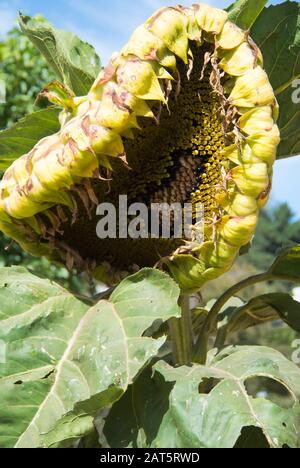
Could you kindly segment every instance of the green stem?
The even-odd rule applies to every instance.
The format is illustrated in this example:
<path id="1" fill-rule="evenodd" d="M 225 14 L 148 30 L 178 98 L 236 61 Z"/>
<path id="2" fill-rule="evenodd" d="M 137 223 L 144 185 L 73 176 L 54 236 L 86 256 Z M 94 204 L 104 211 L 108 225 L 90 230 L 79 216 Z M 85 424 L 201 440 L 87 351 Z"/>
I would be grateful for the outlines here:
<path id="1" fill-rule="evenodd" d="M 224 346 L 226 341 L 227 335 L 227 331 L 226 327 L 223 327 L 218 331 L 215 342 L 214 347 L 215 348 L 219 350 Z"/>
<path id="2" fill-rule="evenodd" d="M 237 284 L 232 287 L 222 295 L 214 305 L 208 315 L 205 322 L 201 333 L 196 343 L 194 357 L 194 361 L 201 364 L 205 364 L 207 357 L 208 346 L 208 342 L 211 331 L 216 323 L 219 314 L 228 301 L 238 293 L 242 290 L 252 285 L 265 281 L 272 279 L 272 274 L 268 272 L 268 273 L 259 274 L 246 279 Z M 225 338 L 224 336 L 219 336 L 217 339 L 218 343 L 222 343 Z"/>
<path id="3" fill-rule="evenodd" d="M 187 295 L 182 295 L 180 299 L 180 304 L 182 312 L 182 315 L 180 319 L 171 319 L 169 322 L 169 326 L 171 337 L 173 349 L 173 353 L 175 364 L 181 366 L 190 364 L 192 360 L 193 335 L 192 330 L 192 325 L 190 307 L 190 297 Z"/>
<path id="4" fill-rule="evenodd" d="M 214 305 L 211 310 L 206 320 L 209 325 L 213 325 L 215 322 L 220 312 L 229 300 L 241 291 L 246 288 L 261 282 L 268 281 L 272 279 L 272 275 L 268 272 L 269 273 L 264 273 L 253 276 L 246 279 L 237 284 L 232 287 L 222 295 Z"/>

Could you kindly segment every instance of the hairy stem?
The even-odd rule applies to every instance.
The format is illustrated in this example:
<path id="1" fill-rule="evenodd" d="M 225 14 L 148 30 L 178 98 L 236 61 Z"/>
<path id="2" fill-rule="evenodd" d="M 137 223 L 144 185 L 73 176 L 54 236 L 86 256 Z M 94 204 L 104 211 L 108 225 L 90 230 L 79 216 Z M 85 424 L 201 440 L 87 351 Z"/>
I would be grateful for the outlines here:
<path id="1" fill-rule="evenodd" d="M 187 295 L 182 295 L 180 298 L 180 305 L 182 310 L 182 314 L 180 319 L 171 319 L 169 322 L 169 326 L 172 343 L 173 351 L 173 355 L 175 364 L 181 366 L 190 364 L 192 360 L 193 337 L 191 316 L 190 305 L 190 297 Z"/>

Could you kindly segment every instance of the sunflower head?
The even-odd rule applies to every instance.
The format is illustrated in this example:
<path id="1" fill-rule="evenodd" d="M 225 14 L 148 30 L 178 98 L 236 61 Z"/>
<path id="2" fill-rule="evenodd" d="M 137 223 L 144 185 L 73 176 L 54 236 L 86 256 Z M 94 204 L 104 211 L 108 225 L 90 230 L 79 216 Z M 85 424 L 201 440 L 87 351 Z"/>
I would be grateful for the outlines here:
<path id="1" fill-rule="evenodd" d="M 229 21 L 227 12 L 197 3 L 190 8 L 178 7 L 162 8 L 135 31 L 127 44 L 100 73 L 88 95 L 83 98 L 68 97 L 68 111 L 64 110 L 61 129 L 58 133 L 42 140 L 27 154 L 23 156 L 8 169 L 0 185 L 0 228 L 28 251 L 36 255 L 46 255 L 69 266 L 105 272 L 107 281 L 117 273 L 144 266 L 152 266 L 158 262 L 170 271 L 185 292 L 198 290 L 206 281 L 216 278 L 231 267 L 241 248 L 253 238 L 260 208 L 267 202 L 272 182 L 272 168 L 280 138 L 277 124 L 278 108 L 274 94 L 263 66 L 263 56 L 248 34 Z M 129 203 L 158 204 L 191 203 L 194 218 L 198 205 L 204 208 L 204 242 L 197 242 L 192 238 L 129 239 L 124 237 L 99 239 L 96 234 L 96 206 L 101 202 L 118 203 L 119 197 L 125 193 Z M 115 218 L 120 221 L 121 211 Z"/>

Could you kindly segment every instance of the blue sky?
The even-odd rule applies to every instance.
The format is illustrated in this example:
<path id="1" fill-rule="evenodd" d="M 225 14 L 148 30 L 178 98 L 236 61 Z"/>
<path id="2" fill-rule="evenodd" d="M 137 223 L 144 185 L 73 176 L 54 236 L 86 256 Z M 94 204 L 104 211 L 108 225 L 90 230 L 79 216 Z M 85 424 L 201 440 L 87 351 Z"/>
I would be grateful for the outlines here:
<path id="1" fill-rule="evenodd" d="M 19 10 L 30 15 L 41 13 L 57 27 L 75 32 L 83 39 L 94 45 L 104 64 L 107 62 L 112 52 L 119 50 L 129 37 L 131 32 L 152 13 L 155 9 L 167 4 L 177 3 L 177 1 L 155 0 L 141 0 L 137 1 L 127 0 L 52 0 L 48 1 L 34 0 L 0 0 L 0 36 L 4 34 L 12 25 Z M 271 203 L 283 201 L 288 201 L 296 215 L 300 219 L 300 200 L 299 193 L 300 157 L 276 163 L 274 182 Z M 220 7 L 229 6 L 230 0 L 206 0 L 209 4 Z M 194 0 L 180 0 L 181 4 L 190 5 Z M 281 3 L 279 0 L 269 3 Z"/>

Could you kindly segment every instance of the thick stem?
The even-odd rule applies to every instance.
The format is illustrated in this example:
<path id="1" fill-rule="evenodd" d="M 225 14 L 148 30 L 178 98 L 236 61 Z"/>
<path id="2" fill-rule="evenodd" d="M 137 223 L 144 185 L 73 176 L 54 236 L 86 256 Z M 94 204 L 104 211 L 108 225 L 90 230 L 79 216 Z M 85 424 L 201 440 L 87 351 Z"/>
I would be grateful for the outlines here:
<path id="1" fill-rule="evenodd" d="M 196 343 L 194 357 L 193 361 L 201 364 L 205 364 L 207 357 L 208 346 L 208 342 L 211 331 L 214 327 L 217 321 L 218 316 L 221 311 L 228 301 L 238 293 L 249 286 L 265 281 L 272 279 L 272 275 L 268 272 L 251 277 L 244 280 L 237 284 L 232 287 L 222 295 L 214 305 L 208 315 L 205 322 L 201 333 Z M 226 337 L 217 337 L 217 344 L 221 344 Z"/>
<path id="2" fill-rule="evenodd" d="M 180 299 L 180 303 L 182 314 L 180 319 L 171 319 L 169 322 L 169 326 L 173 349 L 173 355 L 175 364 L 181 366 L 190 364 L 192 360 L 193 337 L 192 328 L 191 314 L 190 307 L 190 297 L 187 295 L 182 295 Z"/>
<path id="3" fill-rule="evenodd" d="M 192 360 L 193 338 L 192 322 L 190 306 L 190 295 L 183 295 L 181 298 L 180 303 L 182 310 L 181 324 L 182 330 L 182 338 L 186 356 L 187 364 L 190 364 Z"/>

